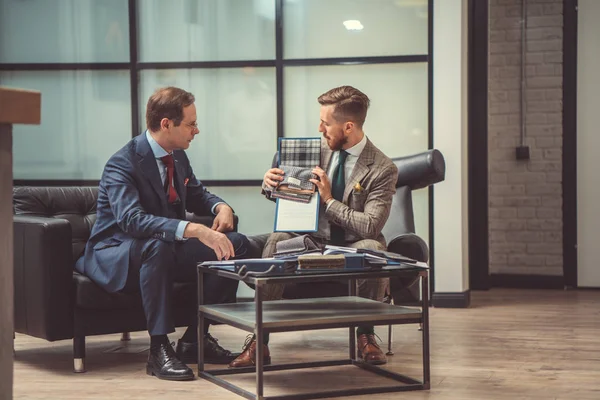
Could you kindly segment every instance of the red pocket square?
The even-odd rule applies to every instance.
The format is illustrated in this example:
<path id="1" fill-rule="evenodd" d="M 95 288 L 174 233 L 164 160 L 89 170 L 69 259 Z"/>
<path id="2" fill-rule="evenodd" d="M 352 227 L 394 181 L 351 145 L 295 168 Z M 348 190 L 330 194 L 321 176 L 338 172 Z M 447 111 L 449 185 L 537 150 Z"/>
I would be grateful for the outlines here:
<path id="1" fill-rule="evenodd" d="M 187 185 L 189 181 L 189 178 L 185 178 L 184 181 L 184 186 L 188 186 Z"/>

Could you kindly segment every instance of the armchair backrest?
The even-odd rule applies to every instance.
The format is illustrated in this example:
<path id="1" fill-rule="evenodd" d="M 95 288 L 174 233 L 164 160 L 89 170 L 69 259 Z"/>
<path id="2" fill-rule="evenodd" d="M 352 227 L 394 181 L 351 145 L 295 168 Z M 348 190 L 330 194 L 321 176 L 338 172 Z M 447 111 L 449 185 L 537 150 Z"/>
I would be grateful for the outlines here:
<path id="1" fill-rule="evenodd" d="M 71 227 L 73 251 L 73 260 L 77 260 L 84 250 L 85 244 L 89 238 L 92 227 L 96 220 L 96 208 L 98 193 L 98 187 L 23 187 L 13 188 L 13 211 L 15 215 L 25 215 L 52 218 L 67 219 Z"/>
<path id="2" fill-rule="evenodd" d="M 398 179 L 396 185 L 396 192 L 393 198 L 391 211 L 387 222 L 383 229 L 384 236 L 388 242 L 395 237 L 402 234 L 415 232 L 414 213 L 412 199 L 412 190 L 424 188 L 436 183 L 443 181 L 445 178 L 445 162 L 443 156 L 439 150 L 433 149 L 417 154 L 403 157 L 391 158 L 398 168 Z"/>
<path id="3" fill-rule="evenodd" d="M 398 168 L 398 179 L 396 187 L 408 186 L 412 190 L 420 189 L 445 180 L 445 161 L 443 156 L 439 150 L 435 149 L 431 149 L 421 153 L 403 157 L 391 158 Z"/>

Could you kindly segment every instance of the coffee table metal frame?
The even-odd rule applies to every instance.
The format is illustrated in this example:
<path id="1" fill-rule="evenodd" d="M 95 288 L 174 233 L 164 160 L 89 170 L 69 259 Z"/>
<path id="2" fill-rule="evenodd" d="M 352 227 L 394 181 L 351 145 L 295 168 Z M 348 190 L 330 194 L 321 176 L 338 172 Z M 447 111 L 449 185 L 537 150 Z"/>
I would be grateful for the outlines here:
<path id="1" fill-rule="evenodd" d="M 205 317 L 255 334 L 257 342 L 262 344 L 264 333 L 349 327 L 349 359 L 271 365 L 263 365 L 263 346 L 257 346 L 256 365 L 252 367 L 204 370 L 204 346 L 198 346 L 198 376 L 250 400 L 295 400 L 428 389 L 430 385 L 429 312 L 428 269 L 406 265 L 401 267 L 390 266 L 379 269 L 357 272 L 341 272 L 286 274 L 271 276 L 240 275 L 234 272 L 198 265 L 198 289 L 203 287 L 204 274 L 208 273 L 254 285 L 256 293 L 254 302 L 217 305 L 204 305 L 202 289 L 198 291 L 198 330 L 200 338 L 204 329 Z M 362 323 L 372 325 L 421 324 L 423 377 L 422 381 L 372 365 L 356 359 L 356 348 L 355 327 Z M 388 386 L 368 387 L 276 396 L 264 396 L 263 372 L 333 366 L 354 365 L 365 370 L 394 380 L 401 383 Z M 409 308 L 382 303 L 356 297 L 356 279 L 362 279 L 412 276 L 421 278 L 421 308 Z M 347 279 L 349 297 L 335 298 L 320 298 L 297 300 L 262 301 L 260 294 L 266 284 L 318 282 Z M 221 375 L 231 375 L 256 372 L 256 395 L 219 377 Z M 315 310 L 326 310 L 333 300 L 347 309 L 355 304 L 365 310 L 364 314 L 336 309 L 334 314 L 322 314 Z"/>

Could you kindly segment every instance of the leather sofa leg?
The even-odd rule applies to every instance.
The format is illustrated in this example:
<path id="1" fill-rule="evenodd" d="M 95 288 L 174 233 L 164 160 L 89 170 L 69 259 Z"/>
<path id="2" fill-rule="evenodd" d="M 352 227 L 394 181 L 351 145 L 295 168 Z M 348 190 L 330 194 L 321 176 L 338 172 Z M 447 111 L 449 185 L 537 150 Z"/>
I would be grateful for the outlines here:
<path id="1" fill-rule="evenodd" d="M 128 332 L 123 332 L 121 337 L 121 341 L 130 341 L 131 337 L 130 339 L 130 333 Z"/>
<path id="2" fill-rule="evenodd" d="M 77 336 L 73 338 L 74 367 L 74 373 L 82 373 L 86 372 L 85 365 L 85 336 Z"/>

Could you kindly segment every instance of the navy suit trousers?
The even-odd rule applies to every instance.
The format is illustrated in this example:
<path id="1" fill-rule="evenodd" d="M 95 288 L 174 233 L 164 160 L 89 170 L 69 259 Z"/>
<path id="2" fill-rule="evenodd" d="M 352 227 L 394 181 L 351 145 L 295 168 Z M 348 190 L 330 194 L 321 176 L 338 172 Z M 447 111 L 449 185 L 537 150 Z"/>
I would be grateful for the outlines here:
<path id="1" fill-rule="evenodd" d="M 157 239 L 135 239 L 130 252 L 130 260 L 127 281 L 123 291 L 128 293 L 135 292 L 140 292 L 150 335 L 160 335 L 174 332 L 175 328 L 172 313 L 172 293 L 173 283 L 180 282 L 197 282 L 197 263 L 204 261 L 213 261 L 217 259 L 213 250 L 194 237 L 185 241 L 168 242 Z M 205 275 L 204 282 L 204 304 L 211 304 L 232 303 L 236 301 L 236 294 L 238 286 L 238 281 L 211 275 Z M 233 245 L 236 258 L 244 258 L 248 248 L 248 239 L 243 235 L 236 232 L 225 233 Z M 197 321 L 197 290 L 189 294 L 189 302 L 195 306 L 189 308 L 193 314 L 193 320 Z"/>

